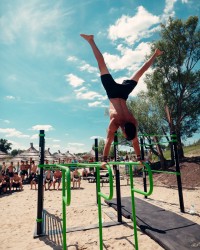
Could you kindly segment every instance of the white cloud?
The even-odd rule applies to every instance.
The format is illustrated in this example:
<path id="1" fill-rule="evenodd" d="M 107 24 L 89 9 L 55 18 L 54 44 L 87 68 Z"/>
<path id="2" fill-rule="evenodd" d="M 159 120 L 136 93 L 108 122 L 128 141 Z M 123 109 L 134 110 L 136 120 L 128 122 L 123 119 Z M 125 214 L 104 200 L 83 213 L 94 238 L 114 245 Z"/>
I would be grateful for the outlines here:
<path id="1" fill-rule="evenodd" d="M 12 81 L 16 81 L 17 79 L 16 75 L 10 75 L 9 77 L 8 75 L 8 80 Z"/>
<path id="2" fill-rule="evenodd" d="M 67 74 L 69 75 L 65 75 L 67 83 L 68 81 L 69 83 L 69 84 L 75 88 L 81 86 L 85 81 L 82 79 L 78 77 L 73 74 Z"/>
<path id="3" fill-rule="evenodd" d="M 2 121 L 7 124 L 11 123 L 9 122 L 11 121 L 7 120 L 0 119 L 0 121 Z"/>
<path id="4" fill-rule="evenodd" d="M 61 141 L 57 139 L 53 139 L 53 142 L 59 142 Z"/>
<path id="5" fill-rule="evenodd" d="M 0 133 L 6 134 L 4 135 L 7 137 L 11 137 L 24 138 L 31 137 L 28 135 L 26 135 L 19 131 L 14 128 L 0 128 Z"/>
<path id="6" fill-rule="evenodd" d="M 28 148 L 23 145 L 17 142 L 10 140 L 7 141 L 12 144 L 12 149 L 16 149 L 25 150 Z"/>
<path id="7" fill-rule="evenodd" d="M 0 40 L 7 44 L 14 43 L 18 40 L 22 40 L 25 45 L 24 47 L 30 51 L 35 53 L 37 49 L 45 53 L 53 53 L 54 55 L 61 54 L 63 55 L 63 53 L 65 46 L 62 40 L 62 30 L 64 23 L 62 22 L 63 12 L 61 5 L 58 4 L 60 3 L 56 3 L 50 8 L 48 4 L 37 0 L 26 2 L 22 1 L 15 5 L 14 8 L 5 9 L 1 16 L 1 21 Z M 70 8 L 69 11 L 65 10 L 65 14 L 69 14 L 74 11 Z M 51 39 L 47 39 L 50 35 Z"/>
<path id="8" fill-rule="evenodd" d="M 54 100 L 55 102 L 66 103 L 70 101 L 72 97 L 68 95 L 66 96 L 65 96 L 57 98 Z"/>
<path id="9" fill-rule="evenodd" d="M 99 101 L 94 101 L 96 102 L 92 102 L 88 103 L 88 106 L 91 107 L 98 107 L 103 108 L 101 107 L 105 108 L 108 107 L 108 106 Z"/>
<path id="10" fill-rule="evenodd" d="M 85 152 L 85 147 L 84 149 L 85 145 L 86 144 L 80 143 L 68 143 L 67 146 L 66 151 L 69 151 L 71 153 L 78 153 Z"/>
<path id="11" fill-rule="evenodd" d="M 6 96 L 5 99 L 9 100 L 13 100 L 17 98 L 13 96 Z"/>
<path id="12" fill-rule="evenodd" d="M 92 100 L 96 99 L 100 100 L 104 100 L 107 98 L 103 96 L 94 91 L 88 91 L 84 93 L 82 92 L 77 92 L 76 95 L 77 99 Z"/>
<path id="13" fill-rule="evenodd" d="M 131 45 L 136 41 L 142 38 L 147 37 L 149 36 L 150 28 L 154 25 L 158 25 L 159 21 L 159 17 L 152 14 L 146 10 L 143 6 L 138 6 L 136 15 L 132 17 L 124 15 L 115 22 L 115 24 L 110 26 L 108 31 L 109 33 L 109 38 L 113 41 L 117 40 L 118 39 L 124 39 L 127 43 Z"/>
<path id="14" fill-rule="evenodd" d="M 121 53 L 121 56 L 108 54 L 109 53 L 104 53 L 104 57 L 107 64 L 110 69 L 115 71 L 120 70 L 126 69 L 133 72 L 130 73 L 132 74 L 137 70 L 138 70 L 140 65 L 144 62 L 145 58 L 146 55 L 150 53 L 150 45 L 147 43 L 143 43 L 145 42 L 141 43 L 133 50 L 120 44 L 120 45 L 117 46 L 117 50 Z"/>
<path id="15" fill-rule="evenodd" d="M 78 68 L 82 71 L 87 71 L 89 73 L 95 73 L 99 72 L 97 68 L 98 67 L 94 67 L 86 63 L 86 64 L 83 65 Z"/>
<path id="16" fill-rule="evenodd" d="M 68 146 L 84 146 L 86 144 L 80 143 L 68 143 Z"/>
<path id="17" fill-rule="evenodd" d="M 174 17 L 175 13 L 174 9 L 174 5 L 177 0 L 165 0 L 165 6 L 163 15 L 161 17 L 161 22 L 168 21 L 168 20 L 170 16 L 173 17 Z"/>
<path id="18" fill-rule="evenodd" d="M 39 133 L 37 134 L 35 134 L 30 137 L 30 139 L 39 139 Z"/>
<path id="19" fill-rule="evenodd" d="M 67 59 L 67 61 L 74 62 L 78 61 L 78 58 L 74 56 L 69 56 Z"/>
<path id="20" fill-rule="evenodd" d="M 97 138 L 98 139 L 104 139 L 105 141 L 105 138 L 100 136 L 92 136 L 89 138 L 93 140 Z"/>
<path id="21" fill-rule="evenodd" d="M 37 131 L 42 130 L 49 131 L 55 129 L 50 125 L 36 125 L 32 126 L 33 127 L 29 130 L 33 130 Z"/>
<path id="22" fill-rule="evenodd" d="M 60 148 L 60 145 L 58 144 L 55 144 L 51 145 L 51 148 L 56 148 L 54 149 Z"/>

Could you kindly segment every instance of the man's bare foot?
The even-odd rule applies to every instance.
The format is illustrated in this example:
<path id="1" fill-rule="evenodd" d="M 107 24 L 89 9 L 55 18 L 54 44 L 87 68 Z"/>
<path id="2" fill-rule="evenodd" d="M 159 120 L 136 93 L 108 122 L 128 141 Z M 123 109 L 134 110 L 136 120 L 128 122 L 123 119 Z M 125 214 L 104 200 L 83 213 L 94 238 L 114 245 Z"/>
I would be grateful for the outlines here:
<path id="1" fill-rule="evenodd" d="M 94 36 L 92 35 L 81 34 L 79 35 L 85 39 L 85 40 L 89 42 L 89 41 L 93 40 Z"/>

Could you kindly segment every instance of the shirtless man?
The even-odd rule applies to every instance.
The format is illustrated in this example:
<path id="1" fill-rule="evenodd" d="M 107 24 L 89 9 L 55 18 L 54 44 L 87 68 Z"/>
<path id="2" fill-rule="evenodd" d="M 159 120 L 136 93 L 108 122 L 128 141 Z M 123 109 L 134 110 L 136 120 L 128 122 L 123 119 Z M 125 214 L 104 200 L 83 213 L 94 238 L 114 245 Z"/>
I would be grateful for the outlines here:
<path id="1" fill-rule="evenodd" d="M 25 175 L 26 173 L 24 161 L 21 161 L 20 170 L 20 175 L 22 179 L 22 183 L 24 181 Z"/>
<path id="2" fill-rule="evenodd" d="M 11 185 L 11 188 L 12 186 L 14 190 L 14 186 L 16 188 L 18 188 L 19 186 L 20 190 L 23 190 L 22 182 L 21 177 L 19 177 L 17 172 L 14 173 L 13 181 Z"/>
<path id="3" fill-rule="evenodd" d="M 13 162 L 11 162 L 8 168 L 8 176 L 10 177 L 10 181 L 12 185 L 14 175 L 14 171 L 15 167 L 14 168 Z"/>
<path id="4" fill-rule="evenodd" d="M 27 177 L 28 178 L 30 171 L 31 166 L 29 165 L 28 161 L 26 161 L 25 166 L 25 172 L 24 172 Z"/>
<path id="5" fill-rule="evenodd" d="M 58 191 L 61 183 L 62 176 L 62 172 L 58 169 L 56 171 L 55 169 L 54 176 L 53 186 L 55 190 L 55 186 L 57 182 L 58 184 L 57 189 Z"/>
<path id="6" fill-rule="evenodd" d="M 30 167 L 31 171 L 30 176 L 29 178 L 31 187 L 31 190 L 33 185 L 35 186 L 35 191 L 36 189 L 36 185 L 38 181 L 37 174 L 37 164 L 36 166 L 34 161 L 32 161 L 31 164 L 31 169 Z"/>
<path id="7" fill-rule="evenodd" d="M 80 175 L 77 168 L 73 171 L 72 177 L 73 179 L 72 178 L 73 184 L 73 188 L 74 188 L 76 184 L 76 187 L 78 182 L 78 188 L 80 189 L 81 180 Z"/>
<path id="8" fill-rule="evenodd" d="M 2 165 L 1 173 L 4 174 L 6 173 L 6 165 L 4 161 Z"/>
<path id="9" fill-rule="evenodd" d="M 101 76 L 101 80 L 110 101 L 110 107 L 109 111 L 110 115 L 110 123 L 108 129 L 106 142 L 104 148 L 103 154 L 103 158 L 104 162 L 102 163 L 102 167 L 105 168 L 111 145 L 112 141 L 113 143 L 115 133 L 119 127 L 120 127 L 124 135 L 127 140 L 131 140 L 137 157 L 137 161 L 141 161 L 140 152 L 140 148 L 137 133 L 138 122 L 128 109 L 126 103 L 126 101 L 129 95 L 136 86 L 140 78 L 143 74 L 153 63 L 157 56 L 158 57 L 164 53 L 157 48 L 154 53 L 148 61 L 128 80 L 124 80 L 122 84 L 117 84 L 112 77 L 109 72 L 105 63 L 103 56 L 97 47 L 94 41 L 94 37 L 95 36 L 91 35 L 79 34 L 88 42 L 92 49 L 95 57 L 97 61 Z"/>
<path id="10" fill-rule="evenodd" d="M 44 186 L 45 190 L 50 190 L 51 185 L 52 187 L 53 181 L 53 172 L 51 170 L 47 170 L 45 173 L 44 180 Z M 46 188 L 46 184 L 48 184 L 48 188 Z"/>

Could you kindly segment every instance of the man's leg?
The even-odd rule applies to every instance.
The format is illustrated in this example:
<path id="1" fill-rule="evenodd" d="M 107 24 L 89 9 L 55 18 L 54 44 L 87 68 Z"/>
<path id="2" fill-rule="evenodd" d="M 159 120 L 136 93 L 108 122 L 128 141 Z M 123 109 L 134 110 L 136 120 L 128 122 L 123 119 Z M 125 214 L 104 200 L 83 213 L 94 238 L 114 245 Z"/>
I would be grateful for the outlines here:
<path id="1" fill-rule="evenodd" d="M 144 64 L 131 78 L 131 80 L 133 80 L 137 82 L 138 82 L 140 78 L 144 73 L 144 72 L 148 70 L 148 68 L 152 65 L 156 58 L 157 57 L 163 54 L 163 51 L 161 51 L 158 49 L 156 49 L 154 53 L 149 59 L 149 61 L 148 59 L 146 63 L 144 63 Z"/>
<path id="2" fill-rule="evenodd" d="M 95 36 L 91 35 L 80 34 L 80 36 L 84 38 L 90 45 L 93 51 L 95 57 L 98 63 L 98 65 L 101 75 L 108 74 L 109 74 L 109 72 L 106 65 L 102 54 L 99 50 L 94 41 L 94 37 Z"/>

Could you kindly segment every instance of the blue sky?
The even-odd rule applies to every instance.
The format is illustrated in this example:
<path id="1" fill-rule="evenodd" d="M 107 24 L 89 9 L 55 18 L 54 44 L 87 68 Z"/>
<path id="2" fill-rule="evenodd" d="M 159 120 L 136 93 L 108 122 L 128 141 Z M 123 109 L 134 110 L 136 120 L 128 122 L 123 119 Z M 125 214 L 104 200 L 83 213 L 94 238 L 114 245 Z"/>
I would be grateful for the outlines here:
<path id="1" fill-rule="evenodd" d="M 109 117 L 105 116 L 105 109 L 109 104 L 104 90 L 100 81 L 96 62 L 88 45 L 79 35 L 81 33 L 94 34 L 96 42 L 105 57 L 106 62 L 114 78 L 120 81 L 130 76 L 143 64 L 145 56 L 150 51 L 149 42 L 159 38 L 159 24 L 167 21 L 169 17 L 185 19 L 192 15 L 200 15 L 200 0 L 153 0 L 149 1 L 143 0 L 84 0 L 50 0 L 0 0 L 0 103 L 1 107 L 0 116 L 0 138 L 5 138 L 13 144 L 13 148 L 28 149 L 31 141 L 38 149 L 38 129 L 46 129 L 46 145 L 52 153 L 60 150 L 64 153 L 68 150 L 73 153 L 90 151 L 94 137 L 105 138 Z M 142 78 L 132 94 L 133 97 L 140 91 L 146 89 Z"/>

